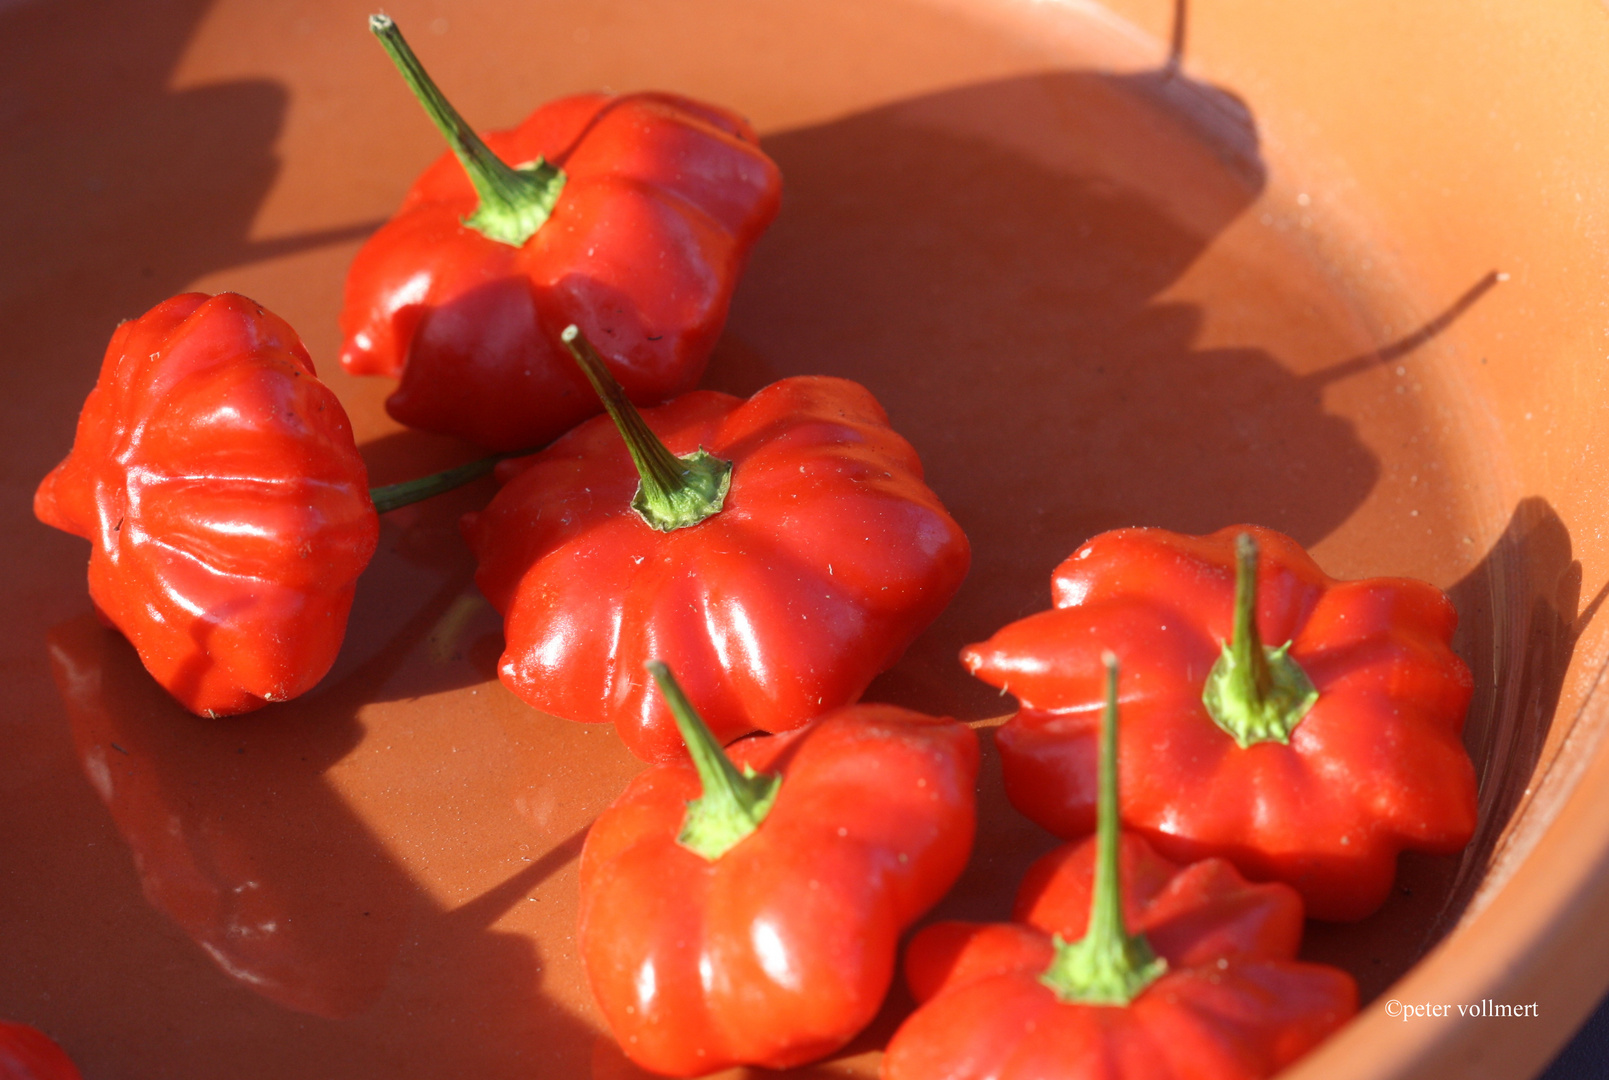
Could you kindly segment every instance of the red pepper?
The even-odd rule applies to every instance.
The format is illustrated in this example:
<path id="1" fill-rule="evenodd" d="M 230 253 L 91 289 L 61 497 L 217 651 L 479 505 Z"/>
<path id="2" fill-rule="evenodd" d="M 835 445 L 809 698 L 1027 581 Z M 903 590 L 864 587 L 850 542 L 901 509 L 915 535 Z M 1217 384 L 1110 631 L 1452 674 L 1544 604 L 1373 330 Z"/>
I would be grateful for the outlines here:
<path id="1" fill-rule="evenodd" d="M 816 377 L 783 379 L 748 399 L 697 391 L 639 415 L 577 334 L 568 337 L 623 432 L 603 416 L 586 423 L 538 455 L 498 466 L 505 485 L 482 514 L 465 516 L 465 532 L 479 560 L 479 587 L 505 619 L 506 648 L 500 667 L 501 680 L 532 706 L 575 721 L 614 721 L 629 749 L 646 760 L 667 760 L 684 754 L 672 717 L 641 675 L 645 661 L 659 657 L 687 675 L 689 696 L 723 743 L 755 728 L 783 731 L 858 698 L 873 677 L 892 665 L 957 590 L 971 558 L 966 538 L 922 480 L 921 463 L 866 389 L 846 380 Z"/>
<path id="2" fill-rule="evenodd" d="M 189 710 L 206 716 L 237 713 L 301 694 L 327 673 L 340 646 L 359 574 L 377 546 L 378 523 L 348 419 L 335 395 L 317 379 L 308 353 L 289 324 L 240 295 L 188 293 L 169 299 L 114 333 L 96 386 L 82 408 L 72 452 L 39 486 L 34 511 L 42 522 L 92 540 L 88 589 L 97 609 L 133 643 L 150 673 Z"/>
<path id="3" fill-rule="evenodd" d="M 780 176 L 746 121 L 723 109 L 670 94 L 580 95 L 547 103 L 513 130 L 478 138 L 433 85 L 389 18 L 376 15 L 370 25 L 453 148 L 415 182 L 397 215 L 360 250 L 348 277 L 341 324 L 345 339 L 340 361 L 353 373 L 402 376 L 386 408 L 400 422 L 508 451 L 545 444 L 600 409 L 557 341 L 558 331 L 575 322 L 599 345 L 633 401 L 652 404 L 695 387 L 724 322 L 735 283 L 753 244 L 780 208 Z"/>
<path id="4" fill-rule="evenodd" d="M 1406 578 L 1339 582 L 1325 575 L 1295 542 L 1271 530 L 1236 526 L 1200 539 L 1155 529 L 1125 529 L 1094 537 L 1056 570 L 1052 584 L 1057 608 L 1007 626 L 986 643 L 964 649 L 963 660 L 978 678 L 1016 694 L 1023 708 L 997 734 L 1009 796 L 1019 810 L 1059 836 L 1078 837 L 1093 827 L 1096 726 L 1102 649 L 1116 651 L 1130 675 L 1125 701 L 1123 820 L 1170 858 L 1186 861 L 1220 853 L 1254 879 L 1288 881 L 1302 893 L 1311 917 L 1354 921 L 1376 910 L 1388 896 L 1399 850 L 1454 853 L 1469 841 L 1476 821 L 1475 770 L 1459 738 L 1473 685 L 1468 669 L 1449 647 L 1457 614 L 1439 589 Z"/>
<path id="5" fill-rule="evenodd" d="M 54 1041 L 33 1027 L 19 1023 L 0 1021 L 0 1080 L 81 1080 L 81 1075 L 68 1056 Z"/>
<path id="6" fill-rule="evenodd" d="M 645 1068 L 670 1075 L 697 1076 L 736 1063 L 782 1068 L 817 1059 L 840 1047 L 874 1017 L 891 982 L 899 933 L 949 889 L 967 861 L 975 825 L 976 737 L 969 728 L 888 705 L 862 705 L 829 712 L 802 730 L 740 741 L 725 755 L 661 665 L 654 665 L 693 760 L 649 767 L 593 825 L 583 848 L 580 869 L 580 947 L 596 1000 L 626 1055 Z"/>
<path id="7" fill-rule="evenodd" d="M 882 1080 L 1037 1080 L 1046 1076 L 1098 1080 L 1251 1080 L 1270 1076 L 1315 1046 L 1356 1011 L 1357 990 L 1351 976 L 1337 969 L 1294 961 L 1302 925 L 1302 904 L 1295 891 L 1280 883 L 1250 884 L 1225 860 L 1211 859 L 1181 867 L 1162 859 L 1139 835 L 1119 832 L 1117 797 L 1117 676 L 1115 659 L 1109 669 L 1106 732 L 1100 754 L 1100 822 L 1096 837 L 1057 850 L 1032 867 L 1019 893 L 1013 924 L 937 923 L 918 932 L 906 952 L 906 978 L 921 1006 L 891 1039 L 882 1065 Z"/>

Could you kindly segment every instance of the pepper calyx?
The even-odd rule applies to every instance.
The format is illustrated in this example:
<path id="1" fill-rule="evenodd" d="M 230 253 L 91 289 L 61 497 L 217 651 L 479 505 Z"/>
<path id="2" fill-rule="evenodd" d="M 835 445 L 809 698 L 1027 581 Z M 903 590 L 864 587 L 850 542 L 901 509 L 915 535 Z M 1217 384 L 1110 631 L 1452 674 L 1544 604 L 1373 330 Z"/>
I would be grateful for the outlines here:
<path id="1" fill-rule="evenodd" d="M 501 176 L 495 181 L 483 182 L 476 179 L 474 171 L 466 166 L 481 198 L 476 210 L 462 220 L 463 224 L 494 240 L 517 248 L 523 246 L 548 220 L 566 183 L 567 175 L 560 169 L 539 156 L 535 161 L 512 167 L 513 180 Z"/>
<path id="2" fill-rule="evenodd" d="M 779 792 L 782 778 L 779 774 L 758 774 L 748 767 L 738 769 L 691 705 L 665 663 L 651 660 L 646 666 L 658 686 L 686 744 L 702 788 L 702 796 L 687 803 L 687 811 L 675 842 L 710 862 L 717 859 L 757 829 L 769 813 Z"/>
<path id="3" fill-rule="evenodd" d="M 1236 539 L 1236 582 L 1234 628 L 1231 640 L 1223 644 L 1220 656 L 1208 674 L 1202 693 L 1203 704 L 1212 720 L 1244 749 L 1261 742 L 1289 743 L 1291 735 L 1320 695 L 1310 678 L 1290 654 L 1291 641 L 1276 648 L 1263 645 L 1256 624 L 1258 547 L 1252 535 L 1243 532 Z"/>
<path id="4" fill-rule="evenodd" d="M 1084 937 L 1070 943 L 1057 934 L 1053 939 L 1054 959 L 1039 979 L 1063 1002 L 1102 1006 L 1126 1006 L 1168 969 L 1166 960 L 1156 955 L 1145 935 L 1128 933 L 1122 913 L 1119 848 L 1121 827 L 1118 782 L 1117 694 L 1118 668 L 1116 657 L 1107 652 L 1103 658 L 1107 673 L 1106 701 L 1098 761 L 1096 856 L 1088 926 Z"/>
<path id="5" fill-rule="evenodd" d="M 586 375 L 623 438 L 639 474 L 640 483 L 630 505 L 648 526 L 662 532 L 694 526 L 722 510 L 730 487 L 733 464 L 700 448 L 690 455 L 678 456 L 672 453 L 646 423 L 586 336 L 572 323 L 559 336 Z"/>
<path id="6" fill-rule="evenodd" d="M 498 242 L 520 248 L 544 225 L 553 211 L 566 182 L 566 173 L 542 158 L 512 167 L 497 157 L 444 96 L 411 49 L 393 20 L 384 14 L 370 15 L 369 26 L 418 100 L 444 137 L 464 168 L 480 199 L 477 208 L 463 219 L 463 224 Z"/>
<path id="7" fill-rule="evenodd" d="M 1061 1001 L 1068 1003 L 1121 1007 L 1129 1004 L 1147 987 L 1167 970 L 1167 961 L 1155 955 L 1144 936 L 1130 935 L 1117 939 L 1087 935 L 1071 944 L 1058 935 L 1053 936 L 1054 960 L 1039 981 L 1053 990 Z"/>

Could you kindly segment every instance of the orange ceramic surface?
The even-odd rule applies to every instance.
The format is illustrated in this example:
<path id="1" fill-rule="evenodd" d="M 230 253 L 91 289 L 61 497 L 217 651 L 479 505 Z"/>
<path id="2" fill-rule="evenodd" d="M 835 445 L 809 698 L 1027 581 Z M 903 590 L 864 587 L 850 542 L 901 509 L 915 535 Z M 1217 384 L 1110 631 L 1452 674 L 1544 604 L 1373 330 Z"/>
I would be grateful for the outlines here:
<path id="1" fill-rule="evenodd" d="M 974 569 L 952 606 L 867 697 L 991 726 L 1008 707 L 955 662 L 958 648 L 1045 604 L 1048 571 L 1093 533 L 1132 523 L 1200 533 L 1249 519 L 1293 535 L 1334 576 L 1414 575 L 1449 590 L 1464 620 L 1454 644 L 1477 678 L 1466 738 L 1481 777 L 1481 826 L 1461 858 L 1404 857 L 1394 898 L 1363 924 L 1311 927 L 1304 955 L 1350 969 L 1366 1002 L 1357 1020 L 1291 1073 L 1312 1078 L 1527 1077 L 1543 1064 L 1609 983 L 1609 751 L 1599 678 L 1609 649 L 1598 613 L 1609 573 L 1604 271 L 1609 244 L 1609 11 L 1599 2 L 1184 0 L 644 0 L 403 0 L 387 6 L 463 113 L 482 126 L 509 126 L 544 99 L 580 90 L 663 88 L 722 103 L 750 117 L 786 178 L 782 213 L 755 250 L 704 384 L 741 394 L 793 373 L 850 376 L 870 388 L 923 457 L 928 481 L 973 540 Z M 243 292 L 288 319 L 347 408 L 375 483 L 472 458 L 470 446 L 399 429 L 382 410 L 392 384 L 340 372 L 336 320 L 345 266 L 441 147 L 364 26 L 369 7 L 341 0 L 0 1 L 0 326 L 4 326 L 4 669 L 9 677 L 0 754 L 0 1016 L 37 1025 L 61 1043 L 90 1077 L 627 1077 L 587 992 L 574 943 L 576 857 L 587 825 L 640 767 L 606 728 L 563 723 L 529 710 L 495 681 L 500 624 L 476 591 L 455 518 L 490 497 L 487 482 L 387 517 L 334 671 L 306 697 L 225 722 L 191 718 L 154 688 L 125 643 L 93 621 L 84 585 L 87 545 L 32 520 L 32 489 L 63 455 L 114 324 L 183 289 Z M 999 918 L 1024 868 L 1055 842 L 1008 809 L 986 737 L 979 842 L 972 864 L 933 918 Z M 909 999 L 898 991 L 869 1032 L 803 1076 L 868 1076 Z M 1488 999 L 1538 1004 L 1526 1019 L 1389 1017 L 1388 1000 L 1453 1005 Z"/>

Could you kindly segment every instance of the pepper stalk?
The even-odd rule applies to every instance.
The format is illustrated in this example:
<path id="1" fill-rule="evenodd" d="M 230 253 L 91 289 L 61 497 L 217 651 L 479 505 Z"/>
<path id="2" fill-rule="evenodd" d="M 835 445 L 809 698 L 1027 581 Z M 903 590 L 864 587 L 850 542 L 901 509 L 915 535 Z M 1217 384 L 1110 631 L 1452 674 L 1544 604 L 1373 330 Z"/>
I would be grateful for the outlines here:
<path id="1" fill-rule="evenodd" d="M 525 455 L 536 451 L 526 450 L 487 456 L 468 463 L 421 477 L 371 488 L 369 492 L 376 513 L 383 514 L 455 489 L 490 473 L 498 462 L 506 458 Z"/>
<path id="2" fill-rule="evenodd" d="M 490 150 L 436 86 L 391 18 L 381 13 L 369 17 L 369 26 L 432 121 L 447 140 L 479 196 L 479 205 L 462 223 L 493 240 L 519 248 L 546 223 L 566 183 L 566 173 L 543 158 L 511 167 Z"/>
<path id="3" fill-rule="evenodd" d="M 1300 665 L 1289 654 L 1291 641 L 1273 649 L 1262 644 L 1256 621 L 1258 590 L 1258 545 L 1248 532 L 1236 537 L 1236 580 L 1234 621 L 1231 641 L 1223 644 L 1221 654 L 1208 675 L 1203 691 L 1203 702 L 1211 718 L 1244 749 L 1265 740 L 1288 745 L 1291 734 L 1320 695 Z"/>
<path id="4" fill-rule="evenodd" d="M 757 774 L 750 768 L 738 769 L 692 706 L 665 663 L 655 660 L 646 664 L 675 720 L 700 779 L 702 796 L 689 802 L 677 843 L 712 862 L 754 831 L 767 816 L 779 792 L 782 776 L 775 774 Z"/>
<path id="5" fill-rule="evenodd" d="M 733 463 L 716 457 L 701 448 L 685 457 L 673 454 L 647 424 L 597 352 L 578 327 L 572 323 L 559 336 L 585 374 L 626 443 L 641 480 L 631 506 L 650 527 L 662 532 L 694 526 L 721 510 L 730 487 Z"/>
<path id="6" fill-rule="evenodd" d="M 1118 777 L 1118 662 L 1110 651 L 1103 658 L 1107 674 L 1106 701 L 1098 762 L 1097 845 L 1089 920 L 1085 936 L 1072 944 L 1055 935 L 1055 958 L 1040 979 L 1062 1002 L 1107 1006 L 1126 1006 L 1165 971 L 1168 964 L 1154 953 L 1145 935 L 1128 933 L 1122 913 L 1119 848 L 1121 828 Z"/>

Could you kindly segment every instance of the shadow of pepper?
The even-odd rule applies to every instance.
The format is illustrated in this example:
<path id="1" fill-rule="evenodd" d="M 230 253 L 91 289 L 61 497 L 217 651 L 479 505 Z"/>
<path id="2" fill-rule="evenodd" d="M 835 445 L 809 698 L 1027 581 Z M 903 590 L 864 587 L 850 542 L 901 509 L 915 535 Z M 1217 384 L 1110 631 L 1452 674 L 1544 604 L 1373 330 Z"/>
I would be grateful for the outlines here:
<path id="1" fill-rule="evenodd" d="M 1563 728 L 1553 742 L 1555 758 L 1543 759 L 1554 727 L 1562 722 L 1555 712 L 1576 644 L 1609 595 L 1607 584 L 1582 607 L 1582 565 L 1573 558 L 1572 541 L 1563 521 L 1543 497 L 1522 499 L 1488 558 L 1452 590 L 1453 600 L 1466 620 L 1454 645 L 1466 647 L 1476 674 L 1476 691 L 1464 740 L 1477 764 L 1480 787 L 1480 821 L 1475 838 L 1460 860 L 1447 899 L 1429 933 L 1440 935 L 1508 876 L 1489 881 L 1489 868 L 1503 860 L 1514 837 L 1508 830 L 1532 792 L 1542 787 L 1576 719 L 1562 720 Z"/>
<path id="2" fill-rule="evenodd" d="M 81 766 L 130 847 L 146 898 L 175 921 L 231 977 L 286 1008 L 330 1018 L 354 1015 L 378 998 L 405 930 L 412 887 L 404 873 L 391 864 L 320 776 L 363 737 L 355 722 L 333 728 L 318 717 L 286 717 L 276 710 L 222 723 L 192 716 L 177 706 L 145 672 L 125 641 L 89 615 L 55 627 L 48 637 L 52 666 L 65 703 Z"/>
<path id="3" fill-rule="evenodd" d="M 316 697 L 332 691 L 345 697 L 352 707 L 438 693 L 495 680 L 502 647 L 502 620 L 474 585 L 475 559 L 461 535 L 458 522 L 464 513 L 484 508 L 495 490 L 490 477 L 382 516 L 380 540 L 375 557 L 359 581 L 346 640 L 330 675 L 310 693 Z M 412 643 L 425 645 L 414 663 L 376 669 L 360 689 L 338 686 L 395 653 L 403 626 L 411 626 Z M 419 475 L 461 463 L 467 448 L 457 443 L 456 453 L 423 468 L 408 467 L 402 475 Z M 420 457 L 408 431 L 382 452 L 413 461 Z M 424 439 L 423 455 L 437 452 Z"/>
<path id="4" fill-rule="evenodd" d="M 6 194 L 0 220 L 0 314 L 22 363 L 6 365 L 7 401 L 54 418 L 53 434 L 20 449 L 35 460 L 17 466 L 18 473 L 43 475 L 71 440 L 73 419 L 94 378 L 108 337 L 119 320 L 135 316 L 211 271 L 363 237 L 381 222 L 373 221 L 269 239 L 251 239 L 252 224 L 280 169 L 275 149 L 289 102 L 285 87 L 268 79 L 237 80 L 173 90 L 174 72 L 212 0 L 158 0 L 137 4 L 108 4 L 85 0 L 54 0 L 0 10 L 0 181 Z"/>
<path id="5" fill-rule="evenodd" d="M 344 678 L 320 703 L 290 703 L 222 721 L 193 717 L 148 677 L 128 642 L 88 614 L 52 629 L 49 650 L 81 766 L 129 847 L 145 898 L 186 933 L 227 977 L 277 1006 L 334 1023 L 311 1027 L 277 1012 L 250 1020 L 254 1035 L 298 1040 L 297 1059 L 309 1065 L 344 1061 L 354 1046 L 370 1043 L 363 1060 L 389 1058 L 400 1043 L 433 1076 L 450 1066 L 486 1076 L 519 1075 L 519 1060 L 544 1055 L 560 1066 L 584 1060 L 593 1032 L 542 992 L 537 948 L 531 935 L 490 929 L 544 882 L 577 860 L 584 831 L 576 831 L 476 898 L 447 911 L 420 888 L 323 775 L 367 736 L 354 705 L 405 659 L 455 590 L 445 590 L 415 618 L 398 647 Z M 262 1060 L 243 1042 L 220 1057 L 236 1077 L 284 1075 L 284 1060 Z M 212 1014 L 214 995 L 192 981 L 181 984 L 199 1016 Z M 218 1018 L 236 1022 L 253 1011 L 225 1000 Z M 412 1016 L 412 999 L 423 992 L 431 1003 L 427 1016 Z"/>
<path id="6" fill-rule="evenodd" d="M 189 933 L 227 974 L 274 1001 L 306 1013 L 333 1018 L 355 1015 L 381 991 L 417 899 L 410 878 L 388 858 L 321 775 L 355 749 L 365 736 L 356 712 L 399 674 L 419 670 L 407 658 L 437 628 L 469 585 L 467 565 L 391 581 L 409 565 L 384 559 L 369 589 L 400 597 L 404 605 L 384 629 L 366 636 L 375 647 L 346 661 L 314 694 L 223 721 L 192 716 L 149 677 L 129 643 L 91 614 L 55 627 L 48 636 L 52 665 L 84 771 L 131 846 L 147 898 Z"/>
<path id="7" fill-rule="evenodd" d="M 171 916 L 229 975 L 284 1006 L 324 1017 L 352 1016 L 372 1003 L 384 984 L 415 902 L 414 887 L 322 777 L 363 741 L 358 709 L 381 696 L 383 686 L 406 695 L 410 653 L 427 644 L 470 587 L 468 560 L 396 559 L 392 539 L 364 583 L 371 603 L 357 609 L 369 625 L 359 637 L 368 649 L 345 651 L 337 669 L 310 695 L 222 721 L 190 715 L 152 679 L 127 641 L 89 614 L 55 627 L 48 636 L 52 671 L 67 712 L 82 767 L 130 845 L 148 900 Z M 375 593 L 398 602 L 383 613 L 372 611 Z M 451 506 L 421 512 L 455 521 Z"/>
<path id="8" fill-rule="evenodd" d="M 1261 348 L 1194 348 L 1204 315 L 1196 305 L 1157 299 L 1260 194 L 1265 180 L 1253 120 L 1236 98 L 1166 69 L 1134 75 L 1061 71 L 943 91 L 763 140 L 787 178 L 782 214 L 755 251 L 705 383 L 743 394 L 784 375 L 817 372 L 853 378 L 871 388 L 922 456 L 929 482 L 972 540 L 973 570 L 953 605 L 895 668 L 872 685 L 867 697 L 973 718 L 1002 712 L 1000 701 L 954 662 L 959 647 L 1046 605 L 1047 571 L 1095 532 L 1143 523 L 1200 534 L 1237 520 L 1263 521 L 1311 545 L 1340 525 L 1370 492 L 1381 468 L 1347 419 L 1324 411 L 1322 383 L 1300 376 Z"/>
<path id="9" fill-rule="evenodd" d="M 1385 990 L 1457 923 L 1484 890 L 1502 883 L 1485 881 L 1511 837 L 1507 830 L 1531 789 L 1548 769 L 1541 757 L 1556 719 L 1554 714 L 1577 639 L 1609 593 L 1609 585 L 1580 609 L 1582 575 L 1566 526 L 1545 498 L 1529 497 L 1517 504 L 1504 531 L 1478 565 L 1447 591 L 1460 615 L 1453 648 L 1471 667 L 1475 689 L 1464 729 L 1464 742 L 1477 769 L 1479 817 L 1474 837 L 1461 854 L 1443 857 L 1403 853 L 1393 897 L 1378 913 L 1358 925 L 1310 924 L 1302 956 L 1346 967 L 1358 977 L 1361 997 L 1365 1002 Z"/>

